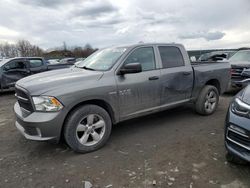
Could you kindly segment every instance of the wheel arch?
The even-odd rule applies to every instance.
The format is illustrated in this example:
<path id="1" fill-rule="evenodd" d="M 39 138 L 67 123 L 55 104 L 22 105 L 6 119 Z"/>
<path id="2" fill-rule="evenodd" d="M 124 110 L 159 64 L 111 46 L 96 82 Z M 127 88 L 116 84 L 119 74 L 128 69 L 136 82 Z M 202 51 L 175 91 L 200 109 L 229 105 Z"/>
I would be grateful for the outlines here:
<path id="1" fill-rule="evenodd" d="M 112 124 L 116 124 L 118 121 L 117 117 L 115 115 L 114 110 L 109 103 L 108 104 L 105 100 L 101 99 L 92 99 L 84 101 L 83 101 L 74 105 L 68 112 L 65 118 L 64 117 L 63 125 L 61 129 L 60 140 L 64 139 L 63 137 L 63 133 L 65 125 L 65 123 L 71 112 L 72 112 L 77 108 L 84 105 L 96 105 L 100 107 L 101 107 L 107 111 L 110 116 L 112 123 Z"/>
<path id="2" fill-rule="evenodd" d="M 221 88 L 219 80 L 215 79 L 210 79 L 212 80 L 208 80 L 205 84 L 206 85 L 211 85 L 217 88 L 217 89 L 220 95 L 221 93 Z"/>

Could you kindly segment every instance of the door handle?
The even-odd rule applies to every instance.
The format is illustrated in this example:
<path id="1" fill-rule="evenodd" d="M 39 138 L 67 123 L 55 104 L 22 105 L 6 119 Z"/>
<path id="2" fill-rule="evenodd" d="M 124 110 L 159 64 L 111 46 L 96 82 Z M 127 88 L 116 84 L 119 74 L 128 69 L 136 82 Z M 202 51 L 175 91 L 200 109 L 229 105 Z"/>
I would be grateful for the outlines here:
<path id="1" fill-rule="evenodd" d="M 183 75 L 190 75 L 192 73 L 190 72 L 183 72 Z"/>
<path id="2" fill-rule="evenodd" d="M 157 76 L 153 76 L 148 78 L 150 80 L 158 80 L 160 78 Z"/>

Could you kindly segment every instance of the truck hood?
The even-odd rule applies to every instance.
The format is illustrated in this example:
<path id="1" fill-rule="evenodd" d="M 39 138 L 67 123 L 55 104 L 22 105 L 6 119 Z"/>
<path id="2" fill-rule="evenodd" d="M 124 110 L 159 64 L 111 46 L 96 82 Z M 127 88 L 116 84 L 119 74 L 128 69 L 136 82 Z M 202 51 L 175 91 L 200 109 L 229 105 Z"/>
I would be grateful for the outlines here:
<path id="1" fill-rule="evenodd" d="M 62 69 L 58 70 L 50 71 L 45 72 L 26 77 L 18 81 L 16 84 L 17 85 L 29 91 L 31 95 L 40 95 L 46 93 L 46 92 L 58 89 L 65 89 L 68 87 L 81 84 L 82 85 L 86 82 L 95 81 L 99 80 L 102 76 L 104 72 L 86 70 L 78 68 L 65 68 L 67 69 Z"/>
<path id="2" fill-rule="evenodd" d="M 243 67 L 244 68 L 249 67 L 250 69 L 250 62 L 248 61 L 229 61 L 229 63 L 230 63 L 232 67 Z"/>

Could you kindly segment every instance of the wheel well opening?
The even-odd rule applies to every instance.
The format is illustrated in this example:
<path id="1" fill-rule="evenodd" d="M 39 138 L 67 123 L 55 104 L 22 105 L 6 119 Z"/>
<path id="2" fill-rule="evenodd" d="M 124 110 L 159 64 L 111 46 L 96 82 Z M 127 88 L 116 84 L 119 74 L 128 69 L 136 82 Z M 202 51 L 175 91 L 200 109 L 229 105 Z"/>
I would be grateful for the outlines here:
<path id="1" fill-rule="evenodd" d="M 217 88 L 220 95 L 221 91 L 220 84 L 218 80 L 214 79 L 207 81 L 205 85 L 211 85 Z"/>

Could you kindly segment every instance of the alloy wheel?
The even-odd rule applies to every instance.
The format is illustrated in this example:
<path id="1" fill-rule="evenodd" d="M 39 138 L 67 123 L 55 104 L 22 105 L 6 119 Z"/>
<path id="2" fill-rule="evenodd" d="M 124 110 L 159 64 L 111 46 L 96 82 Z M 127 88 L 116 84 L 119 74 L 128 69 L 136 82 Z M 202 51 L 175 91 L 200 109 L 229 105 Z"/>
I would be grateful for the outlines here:
<path id="1" fill-rule="evenodd" d="M 217 96 L 216 94 L 213 90 L 209 92 L 208 93 L 206 96 L 205 105 L 204 103 L 205 107 L 205 110 L 209 112 L 211 112 L 215 109 L 217 101 Z"/>
<path id="2" fill-rule="evenodd" d="M 79 123 L 76 129 L 76 135 L 78 140 L 82 145 L 87 146 L 92 146 L 96 144 L 103 138 L 105 131 L 106 124 L 104 120 L 100 115 L 94 114 L 90 114 L 86 116 L 79 122 Z"/>

